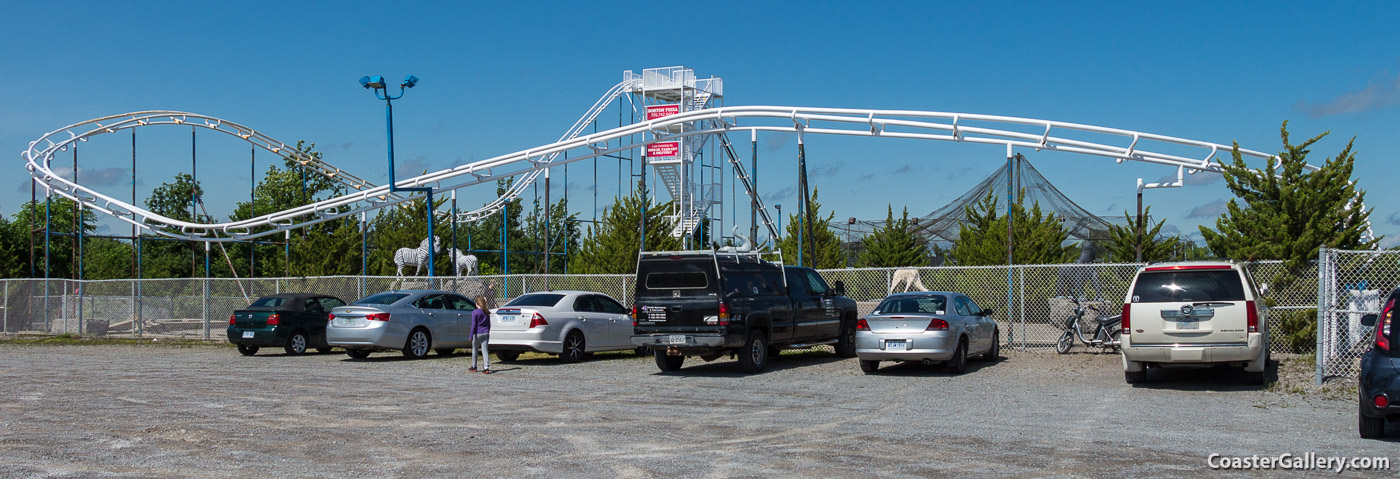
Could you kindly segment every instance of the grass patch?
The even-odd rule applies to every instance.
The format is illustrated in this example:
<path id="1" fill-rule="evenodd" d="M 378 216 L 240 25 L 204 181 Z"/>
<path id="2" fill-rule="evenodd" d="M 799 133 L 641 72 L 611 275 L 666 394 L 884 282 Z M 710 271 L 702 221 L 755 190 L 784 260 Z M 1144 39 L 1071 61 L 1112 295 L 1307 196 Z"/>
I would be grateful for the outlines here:
<path id="1" fill-rule="evenodd" d="M 0 338 L 0 345 L 33 346 L 83 346 L 106 345 L 122 345 L 148 347 L 178 347 L 183 348 L 206 347 L 233 347 L 226 341 L 208 341 L 193 339 L 161 338 L 100 337 L 88 337 L 70 334 L 58 335 L 25 335 Z"/>

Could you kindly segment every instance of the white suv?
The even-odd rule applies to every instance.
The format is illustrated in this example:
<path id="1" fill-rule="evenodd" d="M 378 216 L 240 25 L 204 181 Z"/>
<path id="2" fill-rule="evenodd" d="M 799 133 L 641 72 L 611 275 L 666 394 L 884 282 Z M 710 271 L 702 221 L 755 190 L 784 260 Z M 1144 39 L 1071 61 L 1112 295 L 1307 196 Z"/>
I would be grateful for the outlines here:
<path id="1" fill-rule="evenodd" d="M 1206 367 L 1222 363 L 1243 368 L 1246 384 L 1262 384 L 1269 354 L 1268 325 L 1259 293 L 1247 271 L 1237 263 L 1218 261 L 1189 262 L 1153 264 L 1139 269 L 1124 301 L 1122 315 L 1121 349 L 1126 383 L 1138 383 L 1146 381 L 1146 367 Z"/>

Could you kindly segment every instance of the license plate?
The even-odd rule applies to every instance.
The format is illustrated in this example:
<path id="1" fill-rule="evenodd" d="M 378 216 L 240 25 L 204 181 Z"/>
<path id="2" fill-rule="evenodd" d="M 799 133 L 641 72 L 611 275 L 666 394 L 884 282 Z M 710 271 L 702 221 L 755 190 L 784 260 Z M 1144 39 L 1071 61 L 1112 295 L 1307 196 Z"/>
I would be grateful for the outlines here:
<path id="1" fill-rule="evenodd" d="M 1191 322 L 1177 322 L 1177 330 L 1199 330 L 1199 322 L 1189 321 Z"/>
<path id="2" fill-rule="evenodd" d="M 904 340 L 887 340 L 885 343 L 885 347 L 886 351 L 908 351 L 908 342 Z"/>
<path id="3" fill-rule="evenodd" d="M 254 332 L 252 331 L 244 331 L 242 334 L 242 338 L 253 338 L 254 336 Z"/>
<path id="4" fill-rule="evenodd" d="M 340 320 L 340 324 L 344 326 L 348 326 L 353 325 L 355 321 L 354 318 L 346 317 L 341 319 Z"/>
<path id="5" fill-rule="evenodd" d="M 673 344 L 674 345 L 679 344 L 683 344 L 687 343 L 685 335 L 670 335 L 668 339 L 669 344 Z"/>
<path id="6" fill-rule="evenodd" d="M 501 323 L 515 323 L 519 317 L 517 315 L 501 315 Z"/>

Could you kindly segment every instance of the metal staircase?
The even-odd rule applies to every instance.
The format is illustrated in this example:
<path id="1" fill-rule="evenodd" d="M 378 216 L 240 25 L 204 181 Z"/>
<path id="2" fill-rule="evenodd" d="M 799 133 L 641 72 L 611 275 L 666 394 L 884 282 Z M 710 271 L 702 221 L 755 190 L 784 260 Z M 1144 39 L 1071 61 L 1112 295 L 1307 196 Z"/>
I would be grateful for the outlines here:
<path id="1" fill-rule="evenodd" d="M 671 235 L 677 239 L 692 234 L 709 220 L 713 205 L 722 200 L 720 183 L 699 183 L 695 179 L 704 177 L 696 170 L 714 169 L 715 165 L 696 164 L 696 158 L 703 158 L 703 148 L 715 139 L 715 135 L 702 135 L 682 138 L 676 157 L 647 158 L 647 162 L 672 199 L 673 209 L 669 217 L 672 222 Z M 656 105 L 679 105 L 678 112 L 688 112 L 706 109 L 716 100 L 722 97 L 722 79 L 713 77 L 697 80 L 693 70 L 683 67 L 666 67 L 643 70 L 640 92 L 644 103 Z M 702 126 L 688 123 L 671 125 L 652 131 L 653 137 L 669 136 Z"/>

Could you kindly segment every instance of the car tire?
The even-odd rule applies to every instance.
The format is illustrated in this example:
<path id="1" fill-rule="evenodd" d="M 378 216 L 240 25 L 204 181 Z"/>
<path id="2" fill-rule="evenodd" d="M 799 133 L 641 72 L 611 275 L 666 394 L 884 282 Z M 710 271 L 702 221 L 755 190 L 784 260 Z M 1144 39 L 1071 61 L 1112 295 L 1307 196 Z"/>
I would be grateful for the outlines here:
<path id="1" fill-rule="evenodd" d="M 425 328 L 417 328 L 410 332 L 402 349 L 402 352 L 405 357 L 411 359 L 420 359 L 426 356 L 431 349 L 432 343 L 431 337 Z"/>
<path id="2" fill-rule="evenodd" d="M 1254 372 L 1245 370 L 1242 369 L 1243 377 L 1243 383 L 1246 385 L 1260 385 L 1264 384 L 1264 379 L 1265 371 Z"/>
<path id="3" fill-rule="evenodd" d="M 239 353 L 245 356 L 250 356 L 254 355 L 261 349 L 257 346 L 246 345 L 242 344 L 238 344 L 237 349 Z"/>
<path id="4" fill-rule="evenodd" d="M 752 331 L 749 335 L 744 347 L 737 353 L 738 357 L 739 367 L 742 372 L 749 374 L 753 374 L 761 372 L 765 369 L 768 361 L 768 347 L 766 335 L 760 331 Z"/>
<path id="5" fill-rule="evenodd" d="M 1125 371 L 1124 375 L 1126 384 L 1139 384 L 1147 382 L 1147 370 L 1145 365 L 1142 370 L 1134 372 Z"/>
<path id="6" fill-rule="evenodd" d="M 494 353 L 499 360 L 503 362 L 512 362 L 518 359 L 520 355 L 520 351 L 508 350 L 501 351 Z"/>
<path id="7" fill-rule="evenodd" d="M 436 353 L 441 356 L 452 356 L 455 352 L 455 348 L 440 348 L 435 350 Z"/>
<path id="8" fill-rule="evenodd" d="M 315 350 L 319 353 L 325 354 L 328 353 L 332 352 L 332 348 L 330 347 L 319 347 Z"/>
<path id="9" fill-rule="evenodd" d="M 644 356 L 648 353 L 648 349 L 644 347 L 638 347 L 634 349 L 635 356 L 642 357 Z"/>
<path id="10" fill-rule="evenodd" d="M 992 337 L 992 344 L 989 350 L 982 357 L 983 360 L 988 362 L 995 361 L 1000 357 L 999 346 L 1000 348 L 999 335 L 999 330 L 994 330 L 994 333 Z"/>
<path id="11" fill-rule="evenodd" d="M 583 360 L 585 355 L 586 341 L 582 332 L 578 330 L 573 330 L 568 333 L 561 345 L 561 351 L 559 355 L 560 362 L 565 363 L 577 363 Z"/>
<path id="12" fill-rule="evenodd" d="M 290 336 L 284 346 L 284 350 L 287 355 L 301 355 L 305 353 L 307 348 L 308 339 L 305 333 L 301 331 L 294 331 Z"/>
<path id="13" fill-rule="evenodd" d="M 880 365 L 880 361 L 876 360 L 860 360 L 860 369 L 866 374 L 870 374 L 874 373 L 878 370 Z"/>
<path id="14" fill-rule="evenodd" d="M 1384 417 L 1376 418 L 1368 417 L 1361 413 L 1361 408 L 1365 408 L 1365 404 L 1359 402 L 1358 415 L 1358 427 L 1360 438 L 1369 439 L 1384 438 L 1386 422 Z"/>
<path id="15" fill-rule="evenodd" d="M 658 349 L 654 351 L 655 361 L 659 369 L 664 372 L 670 372 L 679 370 L 683 365 L 685 358 L 684 356 L 671 356 L 667 354 L 665 350 Z"/>
<path id="16" fill-rule="evenodd" d="M 967 342 L 965 338 L 960 338 L 952 358 L 948 360 L 946 365 L 950 373 L 960 375 L 966 372 L 967 366 Z"/>
<path id="17" fill-rule="evenodd" d="M 841 324 L 841 330 L 836 344 L 834 348 L 836 355 L 841 358 L 850 358 L 856 356 L 856 349 L 855 342 L 856 330 L 854 321 L 850 320 L 844 320 Z"/>
<path id="18" fill-rule="evenodd" d="M 1069 331 L 1065 331 L 1058 340 L 1056 344 L 1056 352 L 1059 354 L 1067 354 L 1072 349 L 1074 342 L 1073 332 Z"/>
<path id="19" fill-rule="evenodd" d="M 345 351 L 348 357 L 352 359 L 364 359 L 368 357 L 370 353 L 368 350 L 352 349 L 346 349 Z"/>

